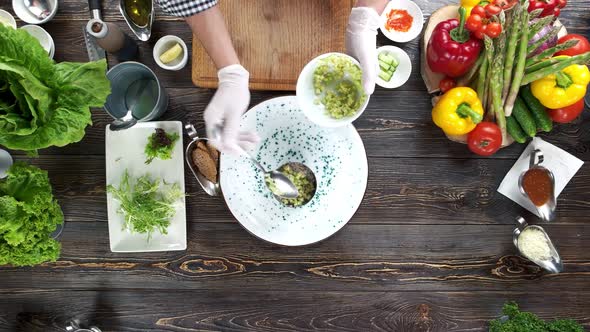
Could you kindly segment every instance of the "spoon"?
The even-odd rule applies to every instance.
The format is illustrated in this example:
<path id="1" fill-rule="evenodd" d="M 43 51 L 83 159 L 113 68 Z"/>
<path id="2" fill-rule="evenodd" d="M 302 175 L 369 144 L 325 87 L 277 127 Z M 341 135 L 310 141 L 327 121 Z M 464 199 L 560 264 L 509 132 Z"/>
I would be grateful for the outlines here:
<path id="1" fill-rule="evenodd" d="M 271 192 L 275 195 L 281 198 L 292 199 L 298 197 L 299 193 L 297 188 L 287 176 L 281 172 L 277 170 L 268 171 L 259 163 L 257 159 L 252 156 L 242 148 L 238 146 L 240 153 L 248 157 L 260 171 L 264 174 L 264 179 L 268 178 L 273 181 L 276 188 L 273 192 L 265 180 L 265 183 Z M 215 140 L 219 140 L 220 138 L 223 127 L 220 125 L 216 125 L 213 129 L 212 135 Z"/>
<path id="2" fill-rule="evenodd" d="M 550 194 L 548 200 L 542 205 L 538 206 L 533 203 L 538 211 L 541 218 L 546 221 L 551 221 L 555 219 L 556 215 L 555 179 L 552 171 L 540 165 L 544 160 L 544 157 L 542 151 L 538 149 L 536 149 L 531 152 L 529 164 L 529 169 L 521 174 L 519 178 L 518 185 L 521 192 L 525 197 L 530 198 L 523 185 L 523 181 L 525 174 L 529 171 L 533 169 L 537 169 L 546 172 L 550 179 L 551 185 Z"/>
<path id="3" fill-rule="evenodd" d="M 303 163 L 295 162 L 289 162 L 277 168 L 280 171 L 284 171 L 287 167 L 296 172 L 296 173 L 300 173 L 304 175 L 308 181 L 312 184 L 313 188 L 313 192 L 311 192 L 307 199 L 302 200 L 297 206 L 302 206 L 306 204 L 312 200 L 315 195 L 317 188 L 317 184 L 316 180 L 315 175 L 312 170 Z M 287 202 L 282 198 L 271 191 L 275 199 L 279 201 L 279 202 L 288 206 L 294 207 L 295 205 L 289 202 Z"/>
<path id="4" fill-rule="evenodd" d="M 48 0 L 24 0 L 24 4 L 28 11 L 39 20 L 43 20 L 50 16 L 51 12 L 51 8 Z"/>
<path id="5" fill-rule="evenodd" d="M 2 149 L 0 149 L 0 179 L 4 178 L 7 174 L 6 173 L 12 165 L 13 164 L 13 160 L 10 154 L 6 151 Z"/>
<path id="6" fill-rule="evenodd" d="M 528 225 L 524 218 L 520 216 L 516 218 L 517 224 L 517 228 L 514 229 L 513 234 L 513 242 L 519 251 L 521 255 L 525 257 L 542 268 L 552 273 L 558 273 L 563 271 L 563 263 L 555 247 L 547 234 L 543 228 L 539 226 L 535 225 Z M 543 260 L 537 260 L 529 257 L 520 250 L 518 243 L 520 235 L 528 228 L 534 228 L 542 232 L 549 247 L 550 251 L 550 258 Z"/>

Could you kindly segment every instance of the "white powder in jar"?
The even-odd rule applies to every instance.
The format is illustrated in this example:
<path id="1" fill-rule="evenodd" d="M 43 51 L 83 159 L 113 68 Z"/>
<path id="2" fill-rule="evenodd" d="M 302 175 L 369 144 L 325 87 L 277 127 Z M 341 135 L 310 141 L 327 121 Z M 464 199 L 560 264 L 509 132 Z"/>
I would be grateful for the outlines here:
<path id="1" fill-rule="evenodd" d="M 518 247 L 522 254 L 533 261 L 546 260 L 551 258 L 551 250 L 548 242 L 545 235 L 542 231 L 537 228 L 533 227 L 528 227 L 518 236 Z"/>

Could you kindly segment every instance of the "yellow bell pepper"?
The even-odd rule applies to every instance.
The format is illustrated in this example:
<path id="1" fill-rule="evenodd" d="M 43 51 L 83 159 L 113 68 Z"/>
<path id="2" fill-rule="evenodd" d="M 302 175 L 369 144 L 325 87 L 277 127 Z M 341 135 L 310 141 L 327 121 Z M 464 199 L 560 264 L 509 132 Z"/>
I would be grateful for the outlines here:
<path id="1" fill-rule="evenodd" d="M 531 90 L 533 95 L 546 107 L 550 109 L 556 109 L 573 105 L 585 96 L 588 83 L 590 83 L 590 71 L 586 65 L 571 65 L 556 73 L 547 76 L 531 83 Z"/>
<path id="2" fill-rule="evenodd" d="M 432 111 L 432 118 L 435 124 L 443 130 L 446 134 L 453 135 L 461 135 L 466 134 L 473 130 L 478 123 L 482 121 L 484 112 L 481 102 L 478 97 L 477 92 L 468 87 L 456 87 L 446 92 L 440 99 L 434 107 Z"/>
<path id="3" fill-rule="evenodd" d="M 468 18 L 470 16 L 471 10 L 481 2 L 481 0 L 460 0 L 460 6 L 465 8 L 466 10 L 466 18 Z"/>

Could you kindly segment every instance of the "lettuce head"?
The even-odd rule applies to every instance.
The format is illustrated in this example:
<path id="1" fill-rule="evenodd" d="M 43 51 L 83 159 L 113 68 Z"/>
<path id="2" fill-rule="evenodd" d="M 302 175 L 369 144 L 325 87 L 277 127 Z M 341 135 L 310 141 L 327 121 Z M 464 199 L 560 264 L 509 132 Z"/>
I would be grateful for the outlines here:
<path id="1" fill-rule="evenodd" d="M 80 141 L 84 136 L 86 126 L 92 125 L 90 107 L 102 107 L 110 93 L 110 83 L 106 77 L 106 60 L 84 63 L 75 63 L 69 62 L 55 63 L 41 46 L 39 42 L 25 31 L 11 29 L 0 24 L 0 144 L 10 149 L 27 151 L 33 154 L 39 149 L 55 146 L 61 147 L 71 143 Z"/>
<path id="2" fill-rule="evenodd" d="M 47 172 L 21 162 L 16 162 L 9 170 L 6 178 L 0 181 L 0 265 L 10 264 L 16 266 L 29 266 L 48 261 L 56 261 L 59 257 L 61 248 L 60 243 L 51 238 L 51 234 L 59 224 L 64 222 L 62 210 L 53 196 Z"/>

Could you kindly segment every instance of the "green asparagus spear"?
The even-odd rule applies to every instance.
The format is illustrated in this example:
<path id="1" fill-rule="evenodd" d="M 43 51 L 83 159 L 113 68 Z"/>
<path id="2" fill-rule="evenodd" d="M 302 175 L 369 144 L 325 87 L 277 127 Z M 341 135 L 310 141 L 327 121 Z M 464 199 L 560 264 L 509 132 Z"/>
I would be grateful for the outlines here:
<path id="1" fill-rule="evenodd" d="M 491 39 L 489 39 L 484 42 L 485 47 L 487 67 L 486 71 L 484 88 L 482 104 L 484 106 L 487 113 L 493 115 L 493 109 L 491 106 L 490 80 L 489 77 L 491 77 L 491 72 L 495 50 L 494 49 L 493 43 Z"/>
<path id="2" fill-rule="evenodd" d="M 480 98 L 482 98 L 482 105 L 485 105 L 485 85 L 488 68 L 487 50 L 485 49 L 484 48 L 482 55 L 479 57 L 483 58 L 483 61 L 479 69 L 478 76 L 478 78 L 476 88 L 477 93 Z"/>
<path id="3" fill-rule="evenodd" d="M 526 85 L 532 82 L 562 70 L 567 67 L 571 65 L 578 64 L 588 64 L 590 61 L 590 52 L 586 52 L 586 53 L 567 58 L 557 63 L 547 67 L 538 70 L 525 75 L 520 83 L 521 86 Z"/>
<path id="4" fill-rule="evenodd" d="M 504 103 L 504 109 L 507 116 L 511 115 L 515 100 L 518 94 L 524 74 L 524 72 L 527 54 L 528 38 L 524 38 L 529 34 L 529 18 L 527 10 L 523 10 L 521 23 L 522 25 L 522 36 L 520 42 L 516 65 L 514 69 L 512 82 L 506 99 Z M 528 7 L 528 2 L 527 0 L 523 6 Z"/>
<path id="5" fill-rule="evenodd" d="M 529 40 L 542 29 L 553 22 L 554 18 L 553 14 L 539 19 L 532 24 L 530 26 L 528 34 L 529 38 Z M 529 15 L 529 19 L 530 21 L 530 17 Z"/>
<path id="6" fill-rule="evenodd" d="M 532 44 L 528 46 L 527 52 L 530 54 L 536 50 L 544 43 L 548 40 L 557 36 L 557 35 L 561 29 L 561 27 L 552 27 L 550 31 L 543 36 L 538 40 Z"/>
<path id="7" fill-rule="evenodd" d="M 511 81 L 517 42 L 520 35 L 520 30 L 522 23 L 520 22 L 521 16 L 521 12 L 524 8 L 518 3 L 515 8 L 511 11 L 513 12 L 512 17 L 513 17 L 509 35 L 507 42 L 506 61 L 505 59 L 503 78 L 504 82 L 502 92 L 502 98 L 505 99 L 509 91 Z"/>
<path id="8" fill-rule="evenodd" d="M 543 11 L 543 9 L 538 9 L 531 11 L 529 14 L 529 20 L 531 20 L 535 19 L 539 17 Z"/>
<path id="9" fill-rule="evenodd" d="M 501 130 L 503 141 L 506 136 L 506 122 L 503 108 L 501 95 L 503 86 L 502 82 L 503 68 L 503 60 L 504 52 L 499 50 L 495 55 L 491 71 L 490 91 L 491 91 L 493 111 L 496 119 L 496 122 Z M 486 35 L 485 39 L 485 43 L 492 43 Z M 503 45 L 505 41 L 500 42 L 502 43 L 498 43 L 499 46 Z M 501 38 L 501 36 L 497 38 Z"/>
<path id="10" fill-rule="evenodd" d="M 553 57 L 555 58 L 550 58 L 539 62 L 531 66 L 526 67 L 525 70 L 525 74 L 528 74 L 534 72 L 538 70 L 558 63 L 563 61 L 567 59 L 566 57 Z"/>
<path id="11" fill-rule="evenodd" d="M 526 65 L 527 67 L 531 66 L 551 56 L 556 53 L 570 48 L 578 44 L 578 40 L 572 39 L 573 40 L 569 40 L 562 44 L 559 44 L 542 52 L 539 54 L 528 59 L 527 58 Z"/>

